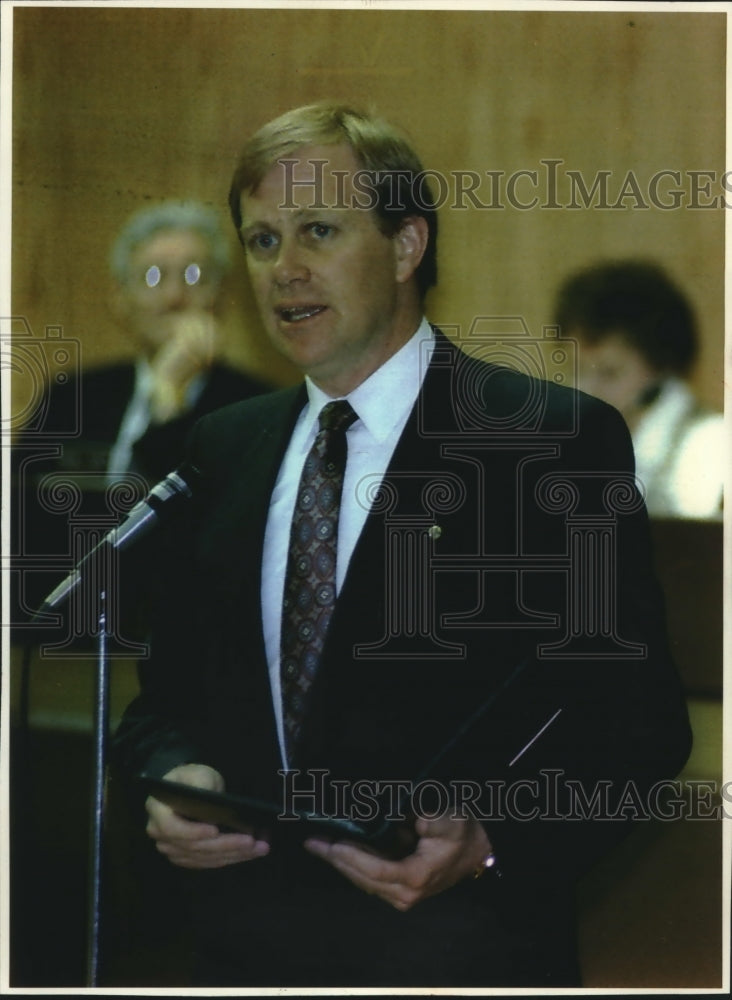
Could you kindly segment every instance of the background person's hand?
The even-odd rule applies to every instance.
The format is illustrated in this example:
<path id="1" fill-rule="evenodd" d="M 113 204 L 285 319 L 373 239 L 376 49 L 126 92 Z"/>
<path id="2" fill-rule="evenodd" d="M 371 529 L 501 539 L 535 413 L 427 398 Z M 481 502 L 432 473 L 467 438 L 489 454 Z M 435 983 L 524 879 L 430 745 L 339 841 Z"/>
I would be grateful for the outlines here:
<path id="1" fill-rule="evenodd" d="M 220 334 L 215 317 L 209 312 L 202 310 L 186 310 L 166 317 L 166 325 L 169 329 L 169 334 L 151 362 L 154 383 L 151 399 L 151 413 L 154 421 L 161 422 L 171 419 L 185 410 L 187 392 L 192 380 L 210 367 L 219 348 Z"/>

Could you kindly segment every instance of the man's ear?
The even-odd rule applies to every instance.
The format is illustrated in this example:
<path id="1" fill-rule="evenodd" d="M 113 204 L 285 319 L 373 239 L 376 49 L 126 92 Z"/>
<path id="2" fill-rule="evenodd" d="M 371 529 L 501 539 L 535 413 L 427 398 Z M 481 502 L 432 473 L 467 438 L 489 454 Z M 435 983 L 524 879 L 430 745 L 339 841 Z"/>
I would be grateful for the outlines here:
<path id="1" fill-rule="evenodd" d="M 402 221 L 401 226 L 394 236 L 396 251 L 396 274 L 397 282 L 402 283 L 407 281 L 413 276 L 423 257 L 426 249 L 429 237 L 428 221 L 422 216 L 415 215 L 405 217 Z"/>

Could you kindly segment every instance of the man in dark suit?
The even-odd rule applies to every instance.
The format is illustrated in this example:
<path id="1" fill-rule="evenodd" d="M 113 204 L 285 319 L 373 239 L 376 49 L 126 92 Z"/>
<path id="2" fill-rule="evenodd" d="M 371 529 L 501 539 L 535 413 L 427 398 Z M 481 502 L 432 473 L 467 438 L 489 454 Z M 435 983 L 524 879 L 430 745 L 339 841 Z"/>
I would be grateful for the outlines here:
<path id="1" fill-rule="evenodd" d="M 160 602 L 140 696 L 128 709 L 115 739 L 114 758 L 121 771 L 246 795 L 351 821 L 392 818 L 401 838 L 401 853 L 313 830 L 300 844 L 286 818 L 235 832 L 189 818 L 154 795 L 147 799 L 147 832 L 185 880 L 196 944 L 195 985 L 567 987 L 578 985 L 572 887 L 578 875 L 627 830 L 658 781 L 676 774 L 689 753 L 688 719 L 666 644 L 658 592 L 651 573 L 645 513 L 633 484 L 631 446 L 620 415 L 599 401 L 466 355 L 424 320 L 421 302 L 436 276 L 436 218 L 417 156 L 392 126 L 338 105 L 296 109 L 264 127 L 248 142 L 233 180 L 230 204 L 266 329 L 275 345 L 306 374 L 306 385 L 231 406 L 198 422 L 190 441 L 190 457 L 204 472 L 204 482 L 182 519 L 161 540 Z"/>

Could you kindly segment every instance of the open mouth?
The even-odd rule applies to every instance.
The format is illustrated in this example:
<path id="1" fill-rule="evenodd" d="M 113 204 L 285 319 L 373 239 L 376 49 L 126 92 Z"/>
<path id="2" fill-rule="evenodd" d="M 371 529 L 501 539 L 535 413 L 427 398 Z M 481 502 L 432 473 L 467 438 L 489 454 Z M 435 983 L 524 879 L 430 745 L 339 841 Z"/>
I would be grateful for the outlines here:
<path id="1" fill-rule="evenodd" d="M 311 318 L 323 312 L 326 307 L 321 305 L 303 305 L 301 306 L 296 306 L 279 308 L 277 311 L 282 320 L 288 323 L 297 323 Z"/>

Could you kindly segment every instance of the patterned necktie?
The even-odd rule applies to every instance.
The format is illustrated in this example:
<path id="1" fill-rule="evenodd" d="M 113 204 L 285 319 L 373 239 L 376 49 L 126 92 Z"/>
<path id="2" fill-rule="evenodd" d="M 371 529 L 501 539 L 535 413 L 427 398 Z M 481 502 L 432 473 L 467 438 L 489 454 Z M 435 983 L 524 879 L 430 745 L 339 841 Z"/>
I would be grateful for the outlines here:
<path id="1" fill-rule="evenodd" d="M 346 430 L 358 416 L 346 400 L 337 400 L 325 405 L 319 415 L 319 431 L 304 464 L 293 516 L 284 591 L 281 644 L 281 677 L 285 738 L 290 759 L 297 744 L 307 704 L 307 695 L 319 664 L 336 597 L 336 553 L 339 511 L 347 453 Z"/>

